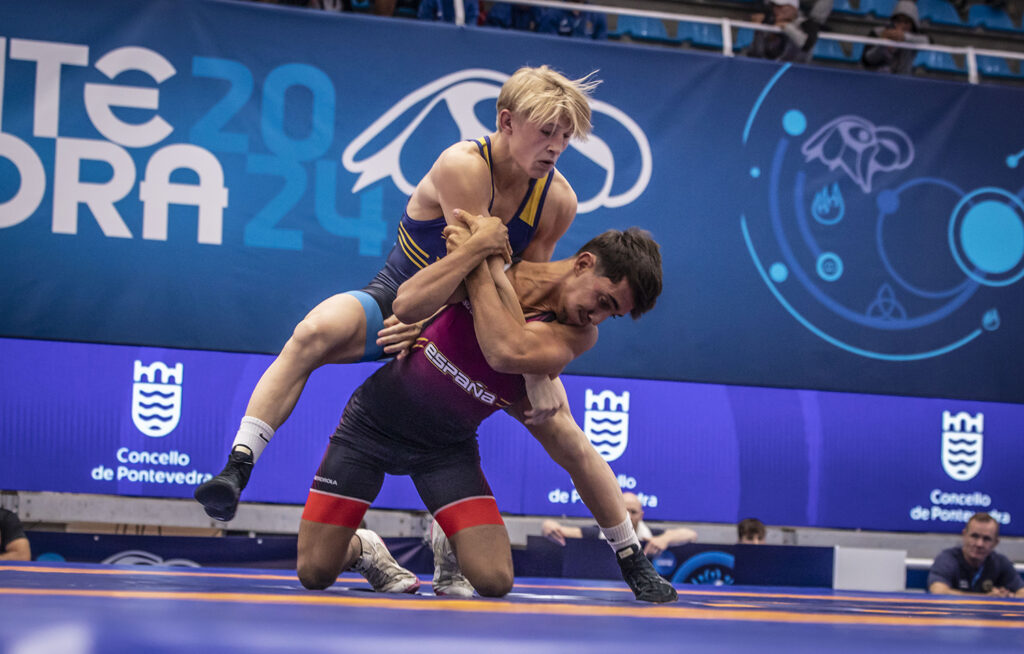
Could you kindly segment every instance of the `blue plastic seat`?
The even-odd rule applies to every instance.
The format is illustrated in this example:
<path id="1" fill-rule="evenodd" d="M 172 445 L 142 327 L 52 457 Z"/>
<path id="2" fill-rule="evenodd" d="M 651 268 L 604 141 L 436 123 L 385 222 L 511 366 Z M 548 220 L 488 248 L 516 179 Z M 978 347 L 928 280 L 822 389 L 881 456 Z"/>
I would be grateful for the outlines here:
<path id="1" fill-rule="evenodd" d="M 861 16 L 865 16 L 868 12 L 862 8 L 862 4 L 863 0 L 834 0 L 832 12 L 835 13 Z M 857 6 L 853 5 L 855 1 L 857 1 Z"/>
<path id="2" fill-rule="evenodd" d="M 965 67 L 956 63 L 952 55 L 948 52 L 932 51 L 920 51 L 916 56 L 913 63 L 914 68 L 920 67 L 930 71 L 964 74 L 966 71 Z"/>
<path id="3" fill-rule="evenodd" d="M 969 7 L 967 24 L 973 27 L 981 27 L 988 30 L 1011 32 L 1023 32 L 1013 22 L 1009 16 L 1003 9 L 984 4 L 974 4 Z"/>
<path id="4" fill-rule="evenodd" d="M 679 21 L 676 41 L 682 43 L 688 43 L 694 46 L 721 49 L 723 45 L 723 40 L 721 26 L 716 24 L 697 23 L 686 21 Z"/>
<path id="5" fill-rule="evenodd" d="M 954 7 L 945 0 L 917 0 L 917 4 L 921 21 L 932 24 L 965 27 L 966 25 L 962 20 Z"/>
<path id="6" fill-rule="evenodd" d="M 754 30 L 750 28 L 739 28 L 736 33 L 733 44 L 734 51 L 739 51 L 750 46 L 752 43 L 754 35 Z"/>
<path id="7" fill-rule="evenodd" d="M 860 9 L 863 14 L 871 14 L 880 19 L 887 19 L 891 16 L 896 0 L 860 0 Z"/>
<path id="8" fill-rule="evenodd" d="M 819 38 L 814 47 L 812 54 L 814 59 L 820 60 L 849 62 L 859 60 L 859 56 L 855 59 L 844 50 L 842 43 L 831 39 Z"/>
<path id="9" fill-rule="evenodd" d="M 627 36 L 633 40 L 672 43 L 678 42 L 669 37 L 664 23 L 659 19 L 638 16 L 618 15 L 615 32 L 610 32 L 610 36 L 617 37 Z"/>
<path id="10" fill-rule="evenodd" d="M 1010 78 L 1018 78 L 1020 75 L 1013 73 L 1009 66 L 1007 60 L 1002 57 L 998 57 L 982 55 L 977 55 L 977 64 L 979 73 L 983 76 L 987 77 Z"/>

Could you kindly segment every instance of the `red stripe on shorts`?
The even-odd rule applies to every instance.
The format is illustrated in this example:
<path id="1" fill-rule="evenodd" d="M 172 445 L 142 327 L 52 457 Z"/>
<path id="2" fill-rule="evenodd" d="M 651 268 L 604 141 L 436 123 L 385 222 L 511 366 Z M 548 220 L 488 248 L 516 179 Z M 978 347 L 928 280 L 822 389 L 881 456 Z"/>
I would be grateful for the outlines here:
<path id="1" fill-rule="evenodd" d="M 314 522 L 358 529 L 361 522 L 370 504 L 362 500 L 334 495 L 311 489 L 302 515 L 302 519 Z"/>
<path id="2" fill-rule="evenodd" d="M 489 524 L 498 525 L 504 525 L 494 497 L 486 497 L 472 497 L 447 505 L 437 512 L 434 516 L 444 531 L 446 535 L 450 537 L 461 530 L 470 527 Z"/>

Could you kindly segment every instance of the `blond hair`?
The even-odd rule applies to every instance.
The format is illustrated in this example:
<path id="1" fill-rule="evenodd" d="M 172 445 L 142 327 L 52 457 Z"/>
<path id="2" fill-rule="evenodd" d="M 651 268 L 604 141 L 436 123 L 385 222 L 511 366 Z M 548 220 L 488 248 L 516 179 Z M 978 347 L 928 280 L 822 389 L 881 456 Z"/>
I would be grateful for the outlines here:
<path id="1" fill-rule="evenodd" d="M 596 71 L 576 80 L 571 80 L 546 65 L 538 67 L 521 67 L 502 86 L 497 102 L 498 113 L 505 109 L 522 116 L 531 123 L 542 124 L 557 122 L 564 119 L 569 123 L 574 137 L 584 139 L 591 131 L 591 112 L 588 99 L 593 90 L 600 84 L 600 80 L 592 79 Z"/>

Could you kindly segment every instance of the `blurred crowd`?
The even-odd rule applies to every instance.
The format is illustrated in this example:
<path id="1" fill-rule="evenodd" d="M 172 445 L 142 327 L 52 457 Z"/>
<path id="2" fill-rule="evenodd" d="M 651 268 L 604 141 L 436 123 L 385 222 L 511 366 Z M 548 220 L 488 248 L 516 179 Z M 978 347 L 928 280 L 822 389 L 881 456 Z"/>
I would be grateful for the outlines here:
<path id="1" fill-rule="evenodd" d="M 587 10 L 588 0 L 566 0 L 581 5 L 579 9 L 548 8 L 519 3 L 489 2 L 482 0 L 253 0 L 261 2 L 340 12 L 354 12 L 448 22 L 456 22 L 456 1 L 461 2 L 465 24 L 492 28 L 517 30 L 604 41 L 609 37 L 609 16 L 602 12 Z M 752 41 L 745 45 L 742 53 L 751 57 L 801 63 L 812 60 L 820 31 L 830 29 L 826 25 L 836 2 L 857 6 L 869 0 L 762 0 L 750 17 L 750 21 L 780 28 L 772 31 L 755 31 Z M 885 40 L 884 44 L 870 44 L 855 55 L 864 69 L 885 73 L 910 74 L 919 51 L 914 46 L 932 43 L 931 39 L 922 27 L 917 0 L 897 0 L 887 18 L 883 16 L 872 19 L 876 24 L 863 35 Z M 1000 12 L 1019 17 L 1021 8 L 1016 0 L 949 0 L 950 9 L 965 17 L 972 5 L 985 4 Z M 835 43 L 837 50 L 845 47 Z"/>

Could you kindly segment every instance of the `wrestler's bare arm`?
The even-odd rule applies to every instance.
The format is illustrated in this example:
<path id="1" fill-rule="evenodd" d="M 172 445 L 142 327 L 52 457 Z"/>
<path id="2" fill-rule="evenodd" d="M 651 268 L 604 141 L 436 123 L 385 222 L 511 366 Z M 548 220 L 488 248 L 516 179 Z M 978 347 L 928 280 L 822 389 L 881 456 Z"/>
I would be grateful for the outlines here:
<path id="1" fill-rule="evenodd" d="M 425 219 L 443 213 L 448 224 L 468 227 L 473 234 L 483 227 L 487 230 L 480 238 L 470 240 L 438 261 L 426 266 L 403 283 L 394 301 L 392 309 L 397 318 L 406 324 L 426 319 L 449 301 L 469 272 L 487 256 L 494 254 L 510 257 L 506 228 L 500 219 L 494 218 L 488 220 L 491 189 L 490 171 L 482 158 L 472 150 L 476 147 L 467 143 L 459 143 L 445 150 L 418 186 L 410 199 L 407 210 L 413 219 Z M 474 221 L 468 224 L 461 218 L 461 214 L 473 216 Z"/>
<path id="2" fill-rule="evenodd" d="M 506 308 L 500 297 L 487 264 L 482 264 L 466 278 L 466 285 L 473 308 L 475 334 L 489 365 L 500 372 L 519 374 L 523 373 L 556 375 L 571 361 L 595 344 L 597 339 L 597 328 L 592 325 L 576 327 L 553 322 L 536 321 L 523 324 Z"/>

